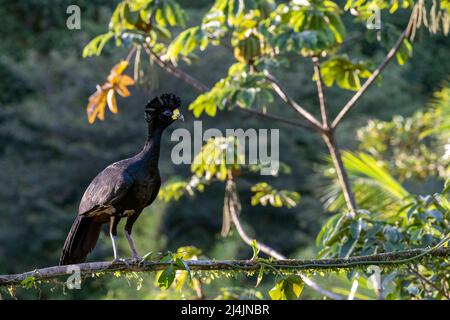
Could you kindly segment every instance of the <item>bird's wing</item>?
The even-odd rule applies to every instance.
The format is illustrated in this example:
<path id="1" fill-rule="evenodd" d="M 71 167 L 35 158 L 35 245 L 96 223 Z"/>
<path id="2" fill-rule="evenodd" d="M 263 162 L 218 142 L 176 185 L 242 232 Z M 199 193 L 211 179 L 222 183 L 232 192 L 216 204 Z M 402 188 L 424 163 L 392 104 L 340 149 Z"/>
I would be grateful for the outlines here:
<path id="1" fill-rule="evenodd" d="M 127 172 L 124 168 L 113 164 L 105 169 L 95 177 L 86 190 L 80 203 L 79 210 L 79 215 L 88 215 L 94 211 L 105 209 L 112 206 L 125 195 L 133 184 L 134 180 Z"/>

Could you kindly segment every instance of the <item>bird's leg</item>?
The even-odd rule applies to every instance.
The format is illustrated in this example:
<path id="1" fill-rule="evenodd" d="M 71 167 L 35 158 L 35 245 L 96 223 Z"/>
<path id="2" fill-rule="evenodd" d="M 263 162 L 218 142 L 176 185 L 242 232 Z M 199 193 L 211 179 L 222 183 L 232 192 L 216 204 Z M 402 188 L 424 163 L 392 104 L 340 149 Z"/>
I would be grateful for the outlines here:
<path id="1" fill-rule="evenodd" d="M 128 241 L 133 254 L 133 259 L 135 259 L 139 260 L 140 258 L 137 251 L 135 247 L 134 241 L 131 235 L 132 234 L 127 231 L 126 232 L 126 236 Z"/>
<path id="2" fill-rule="evenodd" d="M 121 261 L 118 255 L 117 244 L 116 240 L 117 236 L 117 226 L 120 220 L 120 217 L 118 216 L 113 215 L 110 219 L 110 227 L 109 231 L 112 243 L 114 258 L 113 262 L 117 262 Z"/>
<path id="3" fill-rule="evenodd" d="M 139 213 L 137 213 L 132 216 L 128 218 L 125 227 L 125 231 L 128 242 L 133 254 L 133 260 L 141 260 L 141 259 L 138 254 L 134 241 L 131 235 L 132 228 L 134 223 L 139 215 Z"/>

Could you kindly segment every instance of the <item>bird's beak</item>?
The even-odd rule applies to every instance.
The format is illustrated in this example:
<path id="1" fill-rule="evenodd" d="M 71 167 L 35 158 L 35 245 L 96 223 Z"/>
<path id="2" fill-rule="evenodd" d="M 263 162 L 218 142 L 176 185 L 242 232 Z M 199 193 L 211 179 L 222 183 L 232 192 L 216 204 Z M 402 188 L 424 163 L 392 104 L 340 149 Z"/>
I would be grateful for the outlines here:
<path id="1" fill-rule="evenodd" d="M 184 121 L 184 116 L 180 113 L 179 109 L 175 109 L 174 111 L 173 109 L 172 118 L 174 120 L 179 120 Z"/>

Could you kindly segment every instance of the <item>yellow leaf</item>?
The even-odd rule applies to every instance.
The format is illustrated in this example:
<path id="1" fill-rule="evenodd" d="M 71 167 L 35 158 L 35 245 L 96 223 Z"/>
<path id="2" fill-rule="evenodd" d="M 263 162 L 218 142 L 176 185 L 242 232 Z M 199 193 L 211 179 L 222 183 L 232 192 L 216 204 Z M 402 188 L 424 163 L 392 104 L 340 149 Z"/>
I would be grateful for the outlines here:
<path id="1" fill-rule="evenodd" d="M 116 113 L 118 112 L 116 99 L 114 90 L 112 89 L 110 89 L 107 94 L 107 103 L 109 108 L 112 113 Z"/>
<path id="2" fill-rule="evenodd" d="M 108 82 L 115 84 L 119 81 L 120 76 L 128 65 L 128 61 L 124 60 L 117 64 L 111 69 L 110 73 L 107 78 Z"/>
<path id="3" fill-rule="evenodd" d="M 126 87 L 127 86 L 124 86 L 118 85 L 115 89 L 119 95 L 123 96 L 121 97 L 126 97 L 130 96 L 130 92 L 129 91 Z"/>
<path id="4" fill-rule="evenodd" d="M 127 60 L 123 60 L 121 61 L 113 67 L 112 72 L 114 72 L 118 75 L 122 74 L 122 73 L 127 67 L 129 63 Z"/>
<path id="5" fill-rule="evenodd" d="M 125 86 L 134 85 L 135 82 L 134 79 L 127 75 L 122 75 L 119 80 L 119 84 Z"/>
<path id="6" fill-rule="evenodd" d="M 88 105 L 87 106 L 87 110 L 88 120 L 91 125 L 94 122 L 97 117 L 101 120 L 105 119 L 104 118 L 104 114 L 106 105 L 106 92 L 104 91 L 97 91 L 97 92 L 90 96 Z"/>
<path id="7" fill-rule="evenodd" d="M 103 121 L 105 117 L 105 110 L 107 101 L 106 100 L 106 95 L 103 94 L 101 99 L 98 105 L 97 106 L 98 113 L 97 116 L 99 120 Z"/>
<path id="8" fill-rule="evenodd" d="M 293 291 L 296 297 L 298 298 L 300 295 L 303 289 L 303 286 L 297 283 L 293 283 L 292 285 Z"/>
<path id="9" fill-rule="evenodd" d="M 129 97 L 130 93 L 126 86 L 132 85 L 135 83 L 134 79 L 127 75 L 122 75 L 123 72 L 129 64 L 126 60 L 121 61 L 112 68 L 106 82 L 101 86 L 97 84 L 97 91 L 89 97 L 87 109 L 88 120 L 91 125 L 97 117 L 100 120 L 104 120 L 105 116 L 106 104 L 112 113 L 117 113 L 118 111 L 115 93 L 116 92 L 123 97 Z"/>
<path id="10" fill-rule="evenodd" d="M 87 115 L 88 113 L 88 120 L 90 124 L 94 124 L 93 123 L 95 120 L 96 116 L 96 112 L 91 112 L 91 114 L 88 110 Z"/>

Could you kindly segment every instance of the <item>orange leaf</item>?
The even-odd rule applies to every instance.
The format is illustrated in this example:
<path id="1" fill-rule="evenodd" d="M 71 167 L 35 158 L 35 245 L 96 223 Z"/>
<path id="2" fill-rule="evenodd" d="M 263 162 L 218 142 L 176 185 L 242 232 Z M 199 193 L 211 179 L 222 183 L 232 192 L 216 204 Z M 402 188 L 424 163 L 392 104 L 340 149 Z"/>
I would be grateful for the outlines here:
<path id="1" fill-rule="evenodd" d="M 118 82 L 119 82 L 119 85 L 127 86 L 134 85 L 135 82 L 134 79 L 127 75 L 121 75 Z"/>
<path id="2" fill-rule="evenodd" d="M 124 60 L 114 66 L 111 70 L 109 75 L 107 79 L 109 81 L 107 82 L 113 83 L 113 84 L 118 82 L 118 78 L 122 73 L 128 65 L 128 61 Z"/>
<path id="3" fill-rule="evenodd" d="M 105 112 L 107 101 L 105 94 L 104 96 L 103 94 L 102 98 L 97 106 L 98 113 L 97 116 L 99 120 L 103 121 L 105 117 Z"/>
<path id="4" fill-rule="evenodd" d="M 91 125 L 94 122 L 97 117 L 101 120 L 105 119 L 104 118 L 104 115 L 106 103 L 106 92 L 102 91 L 98 91 L 96 92 L 90 96 L 88 105 L 87 106 L 87 110 L 88 120 Z"/>
<path id="5" fill-rule="evenodd" d="M 119 95 L 123 96 L 121 97 L 126 97 L 130 96 L 130 93 L 126 86 L 118 85 L 115 89 Z"/>
<path id="6" fill-rule="evenodd" d="M 121 61 L 117 64 L 116 65 L 113 69 L 117 74 L 121 74 L 127 67 L 129 63 L 127 60 L 123 60 Z"/>
<path id="7" fill-rule="evenodd" d="M 105 116 L 106 104 L 112 113 L 117 113 L 118 111 L 115 93 L 116 92 L 123 97 L 129 97 L 130 93 L 127 87 L 135 83 L 134 79 L 127 75 L 121 75 L 130 63 L 126 60 L 122 60 L 112 68 L 107 78 L 107 81 L 102 86 L 96 85 L 97 91 L 89 97 L 89 101 L 87 107 L 87 112 L 89 123 L 93 123 L 95 119 L 104 120 Z"/>
<path id="8" fill-rule="evenodd" d="M 87 110 L 87 114 L 89 123 L 92 124 L 94 123 L 92 122 L 94 122 L 97 115 L 97 113 L 94 108 L 94 110 L 93 111 Z M 89 106 L 88 107 L 89 109 Z"/>

